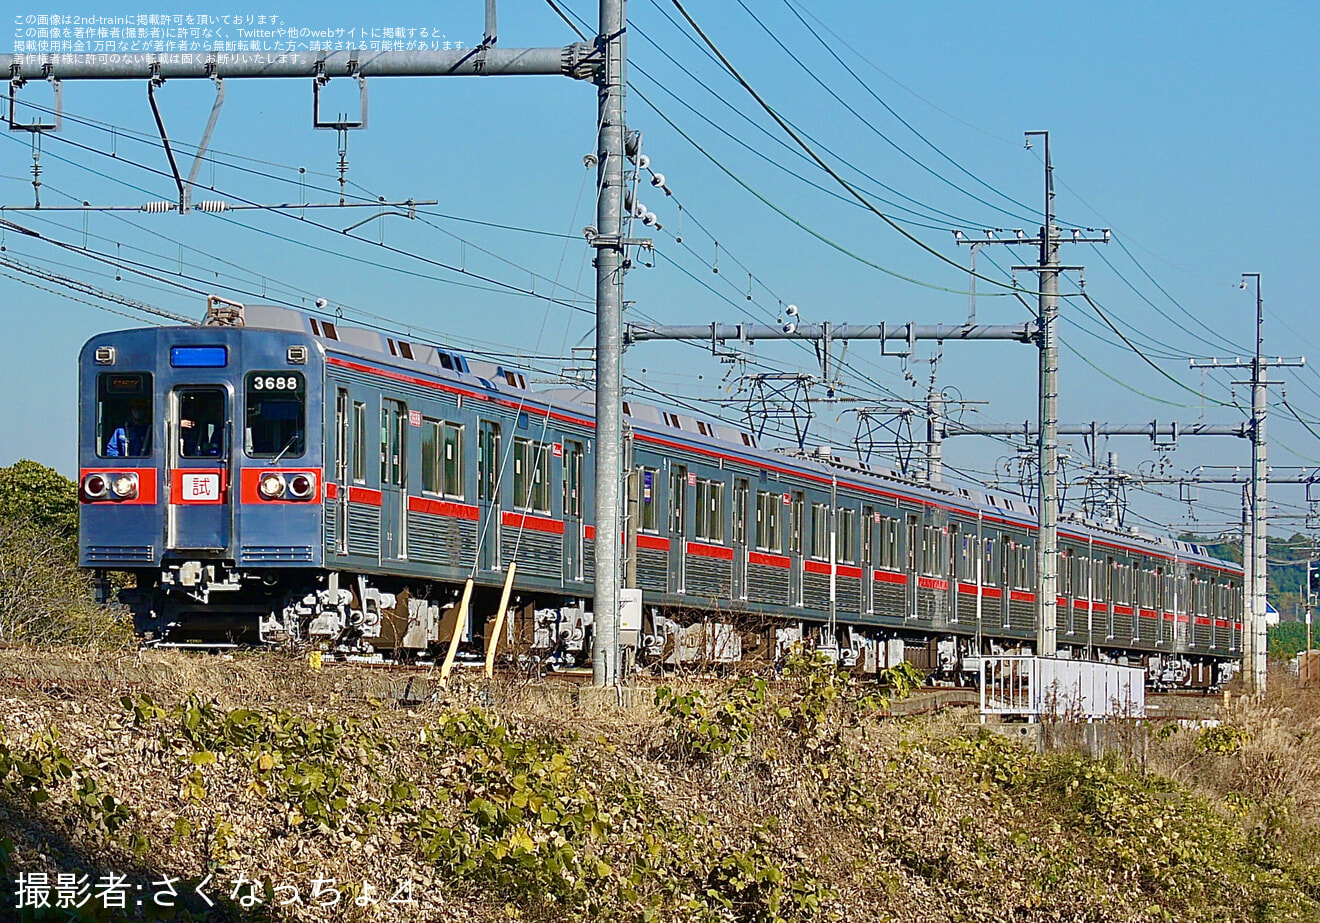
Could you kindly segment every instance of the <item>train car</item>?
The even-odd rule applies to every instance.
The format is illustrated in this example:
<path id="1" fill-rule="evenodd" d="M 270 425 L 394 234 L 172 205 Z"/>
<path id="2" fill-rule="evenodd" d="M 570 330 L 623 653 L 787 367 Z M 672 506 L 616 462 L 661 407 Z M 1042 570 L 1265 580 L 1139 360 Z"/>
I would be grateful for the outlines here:
<path id="1" fill-rule="evenodd" d="M 457 594 L 469 578 L 475 589 L 463 640 L 475 651 L 515 561 L 513 632 L 523 648 L 558 663 L 582 663 L 590 654 L 594 549 L 593 394 L 582 388 L 529 389 L 524 373 L 462 354 L 278 307 L 238 305 L 211 298 L 204 324 L 111 332 L 90 339 L 80 357 L 80 562 L 88 569 L 131 573 L 134 585 L 119 594 L 152 644 L 298 642 L 347 653 L 420 654 L 452 633 Z M 770 451 L 736 428 L 629 401 L 624 403 L 627 497 L 622 636 L 636 662 L 666 664 L 774 658 L 795 641 L 821 647 L 856 669 L 870 672 L 903 658 L 955 681 L 985 653 L 1031 651 L 1036 641 L 1035 510 L 1019 501 L 976 490 L 914 482 L 823 448 L 810 452 Z M 1242 570 L 1194 545 L 1109 529 L 1075 518 L 1062 522 L 1057 643 L 1065 654 L 1145 664 L 1152 682 L 1169 686 L 1218 684 L 1234 671 L 1242 652 Z"/>

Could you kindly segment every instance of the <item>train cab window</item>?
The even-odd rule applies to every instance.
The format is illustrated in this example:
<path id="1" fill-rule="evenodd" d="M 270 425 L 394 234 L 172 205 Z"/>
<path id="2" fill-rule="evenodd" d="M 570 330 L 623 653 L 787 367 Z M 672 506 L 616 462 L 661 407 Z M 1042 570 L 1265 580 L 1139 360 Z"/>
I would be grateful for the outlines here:
<path id="1" fill-rule="evenodd" d="M 305 418 L 306 388 L 303 374 L 294 372 L 251 372 L 246 375 L 244 442 L 246 452 L 250 457 L 291 458 L 301 457 L 305 452 Z"/>
<path id="2" fill-rule="evenodd" d="M 96 416 L 96 440 L 98 456 L 104 458 L 137 458 L 150 456 L 152 450 L 153 406 L 152 376 L 148 373 L 108 373 L 98 376 Z"/>
<path id="3" fill-rule="evenodd" d="M 178 451 L 182 458 L 223 457 L 226 453 L 225 439 L 227 420 L 225 391 L 218 388 L 187 388 L 177 391 L 178 409 Z"/>

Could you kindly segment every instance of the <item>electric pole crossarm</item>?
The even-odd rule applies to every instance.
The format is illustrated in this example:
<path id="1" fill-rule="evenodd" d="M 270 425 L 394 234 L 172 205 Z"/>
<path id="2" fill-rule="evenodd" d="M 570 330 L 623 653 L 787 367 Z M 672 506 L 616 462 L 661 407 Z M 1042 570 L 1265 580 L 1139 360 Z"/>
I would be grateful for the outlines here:
<path id="1" fill-rule="evenodd" d="M 1056 431 L 1061 435 L 1134 436 L 1174 439 L 1184 436 L 1231 436 L 1250 439 L 1251 423 L 1231 424 L 1206 424 L 1202 423 L 1184 424 L 1175 422 L 1163 424 L 1153 422 L 1141 424 L 1059 424 Z M 969 424 L 945 424 L 944 437 L 967 435 L 1035 437 L 1040 429 L 1029 424 L 1016 425 L 1004 424 L 973 425 Z"/>
<path id="2" fill-rule="evenodd" d="M 1305 357 L 1287 358 L 1280 357 L 1272 358 L 1262 358 L 1260 360 L 1229 358 L 1191 359 L 1189 363 L 1191 369 L 1250 369 L 1254 367 L 1266 368 L 1271 367 L 1305 367 Z"/>
<path id="3" fill-rule="evenodd" d="M 751 341 L 756 340 L 891 340 L 1006 340 L 1027 343 L 1034 342 L 1038 332 L 1035 324 L 1003 325 L 901 325 L 875 324 L 863 325 L 843 323 L 820 324 L 816 323 L 795 325 L 791 330 L 779 326 L 756 324 L 717 324 L 680 326 L 627 324 L 624 340 L 629 343 L 651 340 Z"/>
<path id="4" fill-rule="evenodd" d="M 599 59 L 591 45 L 579 43 L 563 47 L 504 49 L 494 47 L 451 50 L 387 51 L 348 50 L 318 53 L 259 54 L 210 52 L 191 55 L 123 55 L 119 61 L 107 61 L 105 55 L 0 55 L 0 72 L 8 73 L 13 80 L 148 79 L 154 77 L 174 79 L 347 76 L 368 77 L 560 75 L 584 79 L 592 76 Z M 177 59 L 192 57 L 189 64 Z"/>

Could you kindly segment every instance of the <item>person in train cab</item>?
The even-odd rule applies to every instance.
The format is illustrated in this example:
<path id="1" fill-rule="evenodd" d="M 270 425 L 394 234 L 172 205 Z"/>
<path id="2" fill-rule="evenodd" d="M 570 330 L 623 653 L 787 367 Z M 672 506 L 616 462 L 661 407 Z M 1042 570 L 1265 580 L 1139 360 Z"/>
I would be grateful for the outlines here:
<path id="1" fill-rule="evenodd" d="M 179 423 L 182 443 L 181 447 L 183 456 L 192 458 L 209 457 L 216 457 L 222 454 L 223 431 L 221 422 L 208 420 L 213 414 L 203 401 L 193 395 L 188 395 L 184 400 Z"/>
<path id="2" fill-rule="evenodd" d="M 149 419 L 148 406 L 145 401 L 133 401 L 130 406 L 130 417 L 113 431 L 106 445 L 106 456 L 119 458 L 128 457 L 142 457 L 150 453 L 151 424 Z"/>

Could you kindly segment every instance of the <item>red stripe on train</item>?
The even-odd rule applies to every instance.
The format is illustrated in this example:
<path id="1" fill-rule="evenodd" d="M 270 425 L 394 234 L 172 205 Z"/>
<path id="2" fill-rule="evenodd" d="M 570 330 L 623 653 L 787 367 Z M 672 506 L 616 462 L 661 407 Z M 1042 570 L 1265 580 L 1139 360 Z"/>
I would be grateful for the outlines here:
<path id="1" fill-rule="evenodd" d="M 564 523 L 559 520 L 543 517 L 506 511 L 502 515 L 502 524 L 507 526 L 545 533 L 562 535 L 564 531 Z"/>
<path id="2" fill-rule="evenodd" d="M 805 572 L 827 576 L 831 573 L 831 565 L 827 562 L 808 560 L 803 564 Z M 862 569 L 858 567 L 840 564 L 834 565 L 836 575 L 856 579 L 860 579 L 862 575 Z"/>
<path id="3" fill-rule="evenodd" d="M 382 506 L 382 495 L 381 491 L 364 487 L 350 486 L 348 489 L 348 498 L 350 502 L 361 503 L 377 506 Z"/>
<path id="4" fill-rule="evenodd" d="M 734 557 L 733 549 L 721 546 L 692 542 L 687 542 L 687 552 L 693 555 L 716 559 L 732 561 Z"/>
<path id="5" fill-rule="evenodd" d="M 479 511 L 477 507 L 450 501 L 444 501 L 421 497 L 410 497 L 408 499 L 408 507 L 410 511 L 453 518 L 475 521 L 479 519 Z"/>

